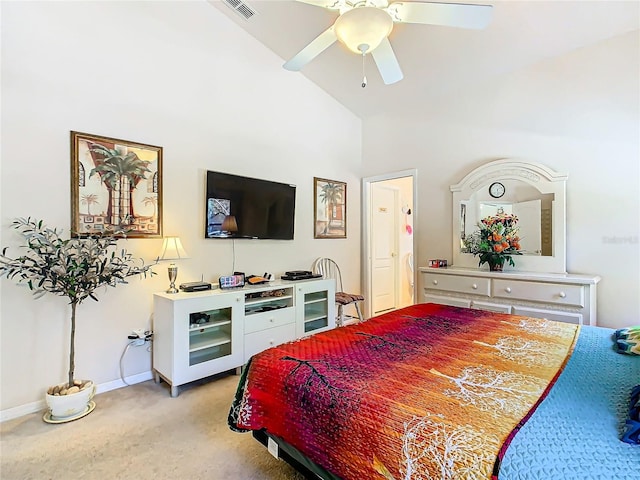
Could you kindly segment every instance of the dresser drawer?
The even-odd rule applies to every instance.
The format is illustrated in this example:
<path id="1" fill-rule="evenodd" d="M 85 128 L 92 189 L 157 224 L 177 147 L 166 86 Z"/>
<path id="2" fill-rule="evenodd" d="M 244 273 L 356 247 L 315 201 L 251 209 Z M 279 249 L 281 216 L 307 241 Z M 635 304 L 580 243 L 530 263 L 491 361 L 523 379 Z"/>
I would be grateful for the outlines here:
<path id="1" fill-rule="evenodd" d="M 486 311 L 502 313 L 508 313 L 506 314 L 512 313 L 512 309 L 511 305 L 500 304 L 478 301 L 474 300 L 471 305 L 471 308 L 478 310 L 482 310 Z"/>
<path id="2" fill-rule="evenodd" d="M 449 296 L 433 295 L 426 292 L 423 297 L 425 303 L 434 303 L 444 305 L 454 306 L 466 308 L 471 308 L 471 300 L 466 298 L 453 297 Z"/>
<path id="3" fill-rule="evenodd" d="M 493 297 L 499 298 L 525 300 L 562 305 L 573 305 L 582 307 L 585 305 L 584 294 L 584 287 L 579 285 L 560 284 L 493 279 Z"/>
<path id="4" fill-rule="evenodd" d="M 514 306 L 512 314 L 519 315 L 557 321 L 581 325 L 584 323 L 583 316 L 581 313 L 539 309 L 526 307 Z"/>
<path id="5" fill-rule="evenodd" d="M 244 353 L 245 359 L 251 358 L 251 356 L 268 348 L 279 345 L 288 341 L 293 341 L 296 337 L 296 326 L 294 323 L 284 325 L 244 335 Z"/>
<path id="6" fill-rule="evenodd" d="M 490 279 L 467 276 L 442 275 L 430 273 L 424 273 L 424 289 L 454 292 L 486 296 L 490 295 Z"/>
<path id="7" fill-rule="evenodd" d="M 264 312 L 246 315 L 244 324 L 245 334 L 284 325 L 295 322 L 295 312 L 293 308 L 282 308 Z"/>

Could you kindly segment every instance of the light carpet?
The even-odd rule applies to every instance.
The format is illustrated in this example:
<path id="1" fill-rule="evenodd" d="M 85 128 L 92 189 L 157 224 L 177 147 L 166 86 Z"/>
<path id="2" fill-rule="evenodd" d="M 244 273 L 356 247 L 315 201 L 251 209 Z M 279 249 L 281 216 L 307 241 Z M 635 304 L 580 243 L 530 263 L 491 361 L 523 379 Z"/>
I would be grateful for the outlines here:
<path id="1" fill-rule="evenodd" d="M 43 412 L 28 415 L 2 423 L 0 427 L 0 476 L 1 480 L 80 479 L 166 479 L 179 480 L 220 479 L 301 480 L 305 478 L 283 461 L 274 458 L 248 433 L 235 433 L 228 428 L 226 420 L 239 377 L 233 374 L 204 382 L 197 382 L 181 389 L 179 397 L 171 398 L 167 384 L 150 381 L 97 395 L 94 399 L 97 405 L 94 411 L 84 418 L 63 424 L 47 424 L 42 419 Z"/>

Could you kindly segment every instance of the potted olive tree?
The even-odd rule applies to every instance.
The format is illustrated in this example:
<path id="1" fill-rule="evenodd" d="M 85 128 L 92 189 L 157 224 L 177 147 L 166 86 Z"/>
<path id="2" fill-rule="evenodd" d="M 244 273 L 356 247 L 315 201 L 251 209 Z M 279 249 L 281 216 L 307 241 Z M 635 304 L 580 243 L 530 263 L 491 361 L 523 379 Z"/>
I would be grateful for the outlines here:
<path id="1" fill-rule="evenodd" d="M 75 360 L 76 309 L 87 298 L 97 301 L 95 294 L 99 287 L 126 284 L 126 278 L 135 275 L 154 275 L 150 265 L 145 265 L 142 260 L 135 260 L 125 249 L 117 250 L 117 240 L 125 233 L 114 232 L 77 238 L 63 239 L 59 230 L 46 227 L 42 221 L 29 218 L 17 218 L 11 224 L 24 238 L 24 255 L 12 257 L 7 255 L 8 248 L 4 248 L 0 256 L 0 275 L 20 283 L 26 283 L 37 299 L 48 293 L 67 298 L 71 307 L 71 322 L 68 378 L 66 383 L 50 387 L 46 395 L 49 412 L 44 416 L 45 421 L 59 422 L 72 420 L 84 415 L 96 404 L 91 401 L 96 389 L 92 381 L 74 379 Z"/>

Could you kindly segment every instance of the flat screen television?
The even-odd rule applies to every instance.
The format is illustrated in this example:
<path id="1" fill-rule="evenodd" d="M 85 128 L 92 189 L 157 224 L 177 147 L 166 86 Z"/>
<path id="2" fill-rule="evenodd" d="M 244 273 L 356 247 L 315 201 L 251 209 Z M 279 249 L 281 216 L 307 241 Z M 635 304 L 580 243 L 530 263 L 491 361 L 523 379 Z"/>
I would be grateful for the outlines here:
<path id="1" fill-rule="evenodd" d="M 239 238 L 292 240 L 294 236 L 295 204 L 296 187 L 293 185 L 212 171 L 207 171 L 206 186 L 206 217 L 205 234 L 206 238 Z"/>

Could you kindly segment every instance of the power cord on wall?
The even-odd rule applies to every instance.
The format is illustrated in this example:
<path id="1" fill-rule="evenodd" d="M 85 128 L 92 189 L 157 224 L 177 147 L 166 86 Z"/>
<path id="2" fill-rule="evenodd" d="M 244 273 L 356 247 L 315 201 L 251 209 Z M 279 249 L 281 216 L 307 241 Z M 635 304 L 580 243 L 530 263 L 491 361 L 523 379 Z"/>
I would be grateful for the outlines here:
<path id="1" fill-rule="evenodd" d="M 231 272 L 235 272 L 235 238 L 232 238 L 232 267 Z"/>
<path id="2" fill-rule="evenodd" d="M 124 373 L 123 361 L 125 355 L 128 351 L 131 346 L 141 346 L 148 342 L 149 342 L 149 346 L 146 351 L 150 352 L 152 347 L 153 332 L 148 330 L 143 332 L 141 331 L 136 331 L 128 336 L 129 341 L 125 347 L 121 355 L 119 364 L 120 370 L 120 376 L 123 383 L 127 386 L 132 386 L 125 380 Z"/>

